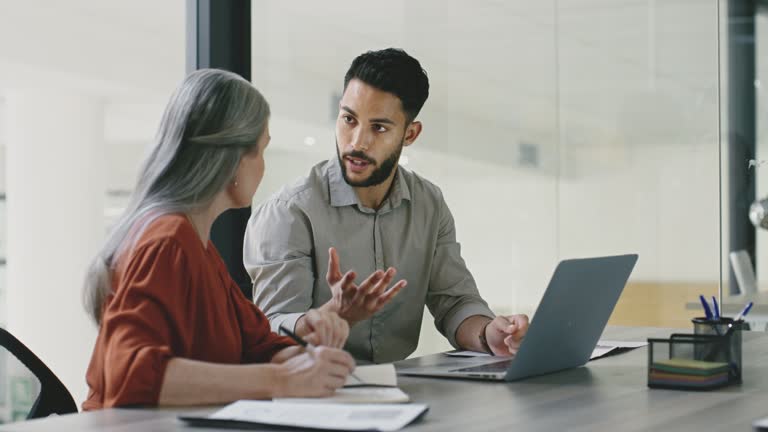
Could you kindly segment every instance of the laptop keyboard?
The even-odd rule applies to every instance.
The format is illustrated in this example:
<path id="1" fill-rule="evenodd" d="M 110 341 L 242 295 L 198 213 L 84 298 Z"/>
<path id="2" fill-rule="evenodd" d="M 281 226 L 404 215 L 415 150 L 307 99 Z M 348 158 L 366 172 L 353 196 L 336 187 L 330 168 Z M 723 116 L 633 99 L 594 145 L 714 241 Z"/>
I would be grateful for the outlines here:
<path id="1" fill-rule="evenodd" d="M 495 373 L 499 373 L 506 372 L 509 367 L 514 359 L 512 358 L 505 360 L 486 364 L 477 366 L 462 368 L 451 371 L 453 372 L 478 372 Z"/>

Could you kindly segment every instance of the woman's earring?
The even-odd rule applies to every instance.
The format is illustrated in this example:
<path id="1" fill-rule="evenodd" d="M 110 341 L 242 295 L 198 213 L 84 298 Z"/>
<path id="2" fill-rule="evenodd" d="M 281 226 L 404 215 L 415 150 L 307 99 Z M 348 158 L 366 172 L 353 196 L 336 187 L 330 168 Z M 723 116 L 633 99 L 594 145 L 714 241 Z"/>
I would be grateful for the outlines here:
<path id="1" fill-rule="evenodd" d="M 235 188 L 236 186 L 237 188 L 238 184 L 237 180 L 234 180 L 233 185 Z"/>

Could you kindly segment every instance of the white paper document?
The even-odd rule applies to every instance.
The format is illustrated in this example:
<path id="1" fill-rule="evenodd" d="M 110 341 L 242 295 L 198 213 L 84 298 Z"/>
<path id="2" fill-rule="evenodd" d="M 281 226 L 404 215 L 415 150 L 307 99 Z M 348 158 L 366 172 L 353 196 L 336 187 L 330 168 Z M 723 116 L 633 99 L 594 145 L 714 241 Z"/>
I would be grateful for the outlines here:
<path id="1" fill-rule="evenodd" d="M 457 357 L 491 357 L 491 355 L 487 353 L 481 352 L 472 351 L 464 350 L 458 350 L 454 351 L 451 351 L 443 353 L 448 356 Z"/>
<path id="2" fill-rule="evenodd" d="M 595 359 L 606 355 L 612 351 L 619 349 L 624 350 L 632 349 L 648 345 L 647 342 L 621 341 L 611 340 L 599 340 L 590 358 L 591 359 Z M 490 355 L 486 353 L 471 351 L 451 351 L 445 353 L 445 355 L 459 357 L 489 357 Z M 505 357 L 498 356 L 500 359 Z"/>
<path id="3" fill-rule="evenodd" d="M 763 432 L 768 431 L 768 417 L 764 417 L 766 418 L 761 418 L 756 420 L 752 423 L 753 429 L 756 431 Z"/>
<path id="4" fill-rule="evenodd" d="M 383 431 L 396 431 L 409 424 L 428 409 L 427 405 L 419 404 L 383 405 L 357 405 L 296 403 L 242 400 L 229 405 L 207 417 L 210 420 L 247 422 L 257 424 L 286 426 L 302 428 L 343 430 L 354 431 L 372 430 Z"/>
<path id="5" fill-rule="evenodd" d="M 331 403 L 354 404 L 393 403 L 404 403 L 409 402 L 410 397 L 397 387 L 347 387 L 336 390 L 334 395 L 328 397 L 318 398 L 275 398 L 274 401 L 300 403 Z"/>
<path id="6" fill-rule="evenodd" d="M 386 364 L 380 364 L 357 366 L 353 372 L 353 375 L 348 376 L 345 387 L 370 386 L 376 386 L 397 387 L 397 376 L 394 365 L 391 363 Z"/>
<path id="7" fill-rule="evenodd" d="M 608 340 L 599 340 L 590 358 L 592 360 L 606 355 L 615 350 L 624 351 L 648 345 L 647 342 L 624 341 Z"/>

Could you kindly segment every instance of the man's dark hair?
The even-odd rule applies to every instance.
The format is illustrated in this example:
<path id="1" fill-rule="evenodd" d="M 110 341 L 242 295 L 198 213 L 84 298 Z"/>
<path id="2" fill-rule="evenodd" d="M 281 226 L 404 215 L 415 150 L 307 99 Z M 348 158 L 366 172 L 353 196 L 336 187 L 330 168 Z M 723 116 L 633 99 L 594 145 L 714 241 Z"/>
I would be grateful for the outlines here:
<path id="1" fill-rule="evenodd" d="M 389 48 L 384 50 L 374 51 L 369 51 L 355 58 L 345 76 L 344 83 L 344 91 L 352 79 L 356 78 L 373 87 L 397 96 L 400 100 L 408 122 L 416 118 L 428 96 L 429 90 L 429 84 L 427 75 L 417 60 L 409 55 L 403 49 Z"/>

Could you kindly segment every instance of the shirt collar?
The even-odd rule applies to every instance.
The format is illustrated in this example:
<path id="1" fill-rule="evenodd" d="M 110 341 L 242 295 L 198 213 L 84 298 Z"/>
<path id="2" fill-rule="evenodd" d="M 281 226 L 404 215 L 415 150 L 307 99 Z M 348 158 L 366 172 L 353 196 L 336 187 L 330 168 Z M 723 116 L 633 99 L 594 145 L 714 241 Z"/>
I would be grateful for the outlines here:
<path id="1" fill-rule="evenodd" d="M 330 195 L 330 204 L 334 207 L 340 207 L 354 205 L 363 208 L 353 188 L 344 180 L 338 158 L 333 158 L 329 163 L 328 175 Z M 397 172 L 395 176 L 393 189 L 381 209 L 392 208 L 397 208 L 401 203 L 403 199 L 411 201 L 411 196 L 409 187 L 404 175 L 402 167 L 398 167 Z"/>

